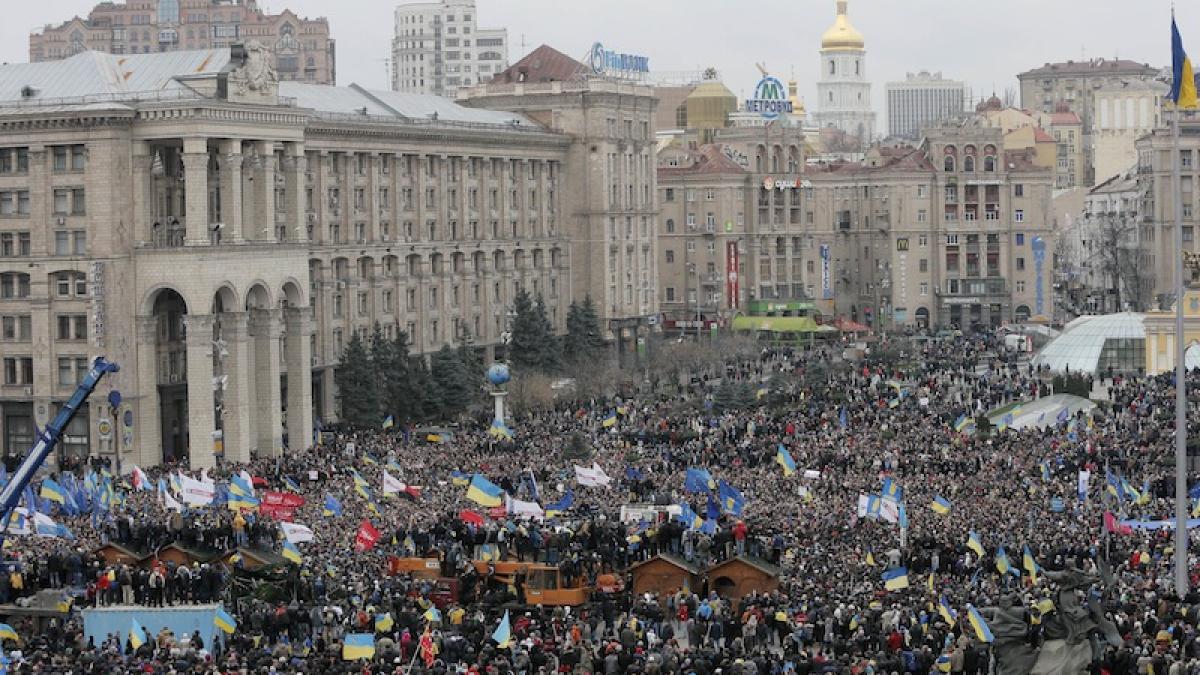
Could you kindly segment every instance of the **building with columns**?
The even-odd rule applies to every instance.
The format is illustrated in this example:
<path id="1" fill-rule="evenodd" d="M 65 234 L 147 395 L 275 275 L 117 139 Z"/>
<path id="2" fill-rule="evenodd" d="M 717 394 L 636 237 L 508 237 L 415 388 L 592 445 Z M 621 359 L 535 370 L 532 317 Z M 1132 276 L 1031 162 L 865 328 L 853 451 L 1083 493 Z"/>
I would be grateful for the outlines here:
<path id="1" fill-rule="evenodd" d="M 544 45 L 483 85 L 458 90 L 458 101 L 469 107 L 511 111 L 560 134 L 569 141 L 564 159 L 568 169 L 563 178 L 567 196 L 563 232 L 571 244 L 571 285 L 575 299 L 592 296 L 607 339 L 616 341 L 619 358 L 643 345 L 647 334 L 659 329 L 657 246 L 658 211 L 654 121 L 657 102 L 652 87 L 618 77 L 596 75 L 592 69 Z"/>
<path id="2" fill-rule="evenodd" d="M 875 138 L 876 114 L 871 105 L 871 84 L 867 77 L 865 41 L 863 35 L 850 24 L 847 12 L 848 0 L 837 0 L 837 15 L 834 24 L 823 34 L 820 52 L 820 79 L 817 84 L 818 103 L 816 117 L 817 125 L 822 128 L 833 127 L 865 147 Z"/>
<path id="3" fill-rule="evenodd" d="M 500 342 L 513 296 L 521 287 L 544 296 L 553 322 L 561 330 L 572 293 L 568 239 L 563 233 L 564 169 L 570 138 L 511 113 L 463 108 L 443 99 L 278 80 L 265 49 L 253 43 L 235 49 L 120 56 L 87 52 L 61 61 L 0 66 L 0 445 L 6 455 L 22 455 L 73 390 L 93 357 L 101 354 L 121 364 L 66 432 L 61 454 L 101 455 L 144 466 L 180 459 L 198 468 L 310 445 L 314 418 L 337 420 L 337 405 L 332 373 L 346 340 L 377 325 L 388 335 L 406 330 L 415 353 L 429 353 L 470 336 L 489 353 Z M 110 409 L 105 396 L 112 388 L 124 395 L 119 410 Z M 112 437 L 100 437 L 98 421 L 115 421 Z"/>

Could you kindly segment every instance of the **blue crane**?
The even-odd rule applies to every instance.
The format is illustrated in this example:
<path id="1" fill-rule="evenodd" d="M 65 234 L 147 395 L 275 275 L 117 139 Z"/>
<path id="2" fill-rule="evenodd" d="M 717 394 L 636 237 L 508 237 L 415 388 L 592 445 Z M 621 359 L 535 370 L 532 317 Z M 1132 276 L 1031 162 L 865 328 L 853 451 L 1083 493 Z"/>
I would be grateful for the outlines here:
<path id="1" fill-rule="evenodd" d="M 52 421 L 42 432 L 31 450 L 21 464 L 14 472 L 9 482 L 0 493 L 0 548 L 3 543 L 11 516 L 19 501 L 20 496 L 57 443 L 63 431 L 82 405 L 90 396 L 101 379 L 105 374 L 119 371 L 119 365 L 102 357 L 96 357 L 91 368 L 70 399 L 66 402 Z"/>

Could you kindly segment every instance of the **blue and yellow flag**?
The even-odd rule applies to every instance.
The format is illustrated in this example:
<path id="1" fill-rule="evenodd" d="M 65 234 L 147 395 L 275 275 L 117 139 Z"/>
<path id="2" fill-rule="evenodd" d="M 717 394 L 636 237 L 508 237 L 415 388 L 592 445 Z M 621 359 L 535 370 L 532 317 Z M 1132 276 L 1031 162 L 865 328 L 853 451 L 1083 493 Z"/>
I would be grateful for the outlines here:
<path id="1" fill-rule="evenodd" d="M 545 517 L 549 518 L 557 516 L 569 509 L 573 505 L 574 495 L 572 490 L 568 490 L 558 502 L 545 506 Z"/>
<path id="2" fill-rule="evenodd" d="M 717 483 L 708 471 L 704 469 L 694 468 L 686 469 L 684 488 L 686 492 L 695 493 L 706 492 L 717 489 Z"/>
<path id="3" fill-rule="evenodd" d="M 1167 98 L 1173 102 L 1178 109 L 1195 109 L 1198 103 L 1193 68 L 1183 46 L 1181 37 L 1172 14 L 1171 29 L 1172 73 L 1172 86 Z"/>
<path id="4" fill-rule="evenodd" d="M 388 415 L 385 419 L 382 424 L 382 429 L 387 430 L 393 428 L 395 424 L 394 416 Z"/>
<path id="5" fill-rule="evenodd" d="M 327 516 L 341 516 L 343 512 L 342 506 L 339 501 L 330 494 L 327 493 L 323 507 L 323 515 Z"/>
<path id="6" fill-rule="evenodd" d="M 501 506 L 503 490 L 491 482 L 480 474 L 476 473 L 472 478 L 467 491 L 466 497 L 481 506 L 488 507 Z"/>
<path id="7" fill-rule="evenodd" d="M 284 485 L 287 490 L 298 493 L 301 491 L 300 486 L 294 479 L 284 476 L 283 481 Z"/>
<path id="8" fill-rule="evenodd" d="M 777 450 L 776 461 L 783 469 L 785 476 L 792 476 L 796 471 L 796 465 L 793 458 L 784 445 L 780 444 Z"/>
<path id="9" fill-rule="evenodd" d="M 0 623 L 0 640 L 11 640 L 19 642 L 20 638 L 14 629 L 8 624 L 4 623 Z"/>
<path id="10" fill-rule="evenodd" d="M 968 605 L 968 618 L 978 640 L 982 642 L 993 642 L 994 637 L 989 627 L 984 619 L 972 605 Z"/>
<path id="11" fill-rule="evenodd" d="M 744 495 L 736 488 L 722 479 L 718 485 L 718 492 L 720 499 L 721 507 L 725 512 L 735 516 L 741 516 L 744 509 L 745 501 Z"/>
<path id="12" fill-rule="evenodd" d="M 469 485 L 471 477 L 469 475 L 457 470 L 452 470 L 451 475 L 451 481 L 454 486 L 465 486 Z"/>
<path id="13" fill-rule="evenodd" d="M 437 607 L 432 604 L 423 614 L 424 618 L 431 623 L 435 623 L 441 621 L 441 614 Z"/>
<path id="14" fill-rule="evenodd" d="M 500 419 L 494 419 L 489 428 L 488 433 L 495 438 L 513 440 L 514 434 L 504 421 Z"/>
<path id="15" fill-rule="evenodd" d="M 50 478 L 47 478 L 43 480 L 39 494 L 39 498 L 47 499 L 61 504 L 65 504 L 64 490 L 57 482 Z"/>
<path id="16" fill-rule="evenodd" d="M 129 632 L 129 640 L 135 650 L 138 649 L 147 642 L 147 636 L 143 628 L 135 617 L 131 622 L 131 626 Z"/>
<path id="17" fill-rule="evenodd" d="M 602 420 L 602 426 L 606 428 L 610 428 L 616 425 L 617 421 L 617 416 L 616 412 L 612 412 Z"/>
<path id="18" fill-rule="evenodd" d="M 1022 565 L 1025 570 L 1028 571 L 1035 585 L 1037 581 L 1039 567 L 1029 547 L 1026 545 L 1023 550 Z"/>
<path id="19" fill-rule="evenodd" d="M 998 548 L 995 559 L 997 570 L 1001 574 L 1015 573 L 1003 546 Z"/>
<path id="20" fill-rule="evenodd" d="M 376 632 L 383 632 L 385 633 L 391 630 L 394 625 L 394 620 L 389 611 L 386 613 L 375 615 L 375 628 Z"/>
<path id="21" fill-rule="evenodd" d="M 970 531 L 966 545 L 970 550 L 974 551 L 981 560 L 985 554 L 985 550 L 977 533 L 973 531 Z"/>
<path id="22" fill-rule="evenodd" d="M 881 494 L 883 498 L 892 500 L 898 502 L 903 500 L 903 489 L 897 481 L 889 477 L 884 479 Z"/>
<path id="23" fill-rule="evenodd" d="M 895 591 L 904 589 L 909 587 L 907 568 L 900 567 L 886 571 L 882 575 L 885 589 L 889 591 Z"/>
<path id="24" fill-rule="evenodd" d="M 236 620 L 222 608 L 218 607 L 214 616 L 214 625 L 219 629 L 228 634 L 232 634 L 236 631 L 237 625 Z"/>
<path id="25" fill-rule="evenodd" d="M 952 507 L 950 502 L 941 496 L 935 496 L 930 505 L 931 507 L 936 513 L 944 515 L 949 513 Z"/>
<path id="26" fill-rule="evenodd" d="M 944 595 L 939 598 L 938 609 L 939 613 L 949 626 L 953 627 L 957 622 L 958 614 L 953 608 L 945 597 Z"/>
<path id="27" fill-rule="evenodd" d="M 297 547 L 291 542 L 285 539 L 283 544 L 282 557 L 287 560 L 298 565 L 302 563 L 302 557 Z"/>
<path id="28" fill-rule="evenodd" d="M 497 643 L 498 648 L 504 649 L 512 646 L 512 633 L 510 619 L 508 610 L 507 609 L 500 623 L 491 638 Z"/>
<path id="29" fill-rule="evenodd" d="M 681 521 L 688 527 L 692 529 L 698 529 L 703 525 L 703 521 L 699 515 L 685 502 L 680 502 L 679 506 L 681 510 L 679 517 Z"/>
<path id="30" fill-rule="evenodd" d="M 352 661 L 362 659 L 372 659 L 375 653 L 375 644 L 374 635 L 370 634 L 348 634 L 344 637 L 342 659 Z"/>

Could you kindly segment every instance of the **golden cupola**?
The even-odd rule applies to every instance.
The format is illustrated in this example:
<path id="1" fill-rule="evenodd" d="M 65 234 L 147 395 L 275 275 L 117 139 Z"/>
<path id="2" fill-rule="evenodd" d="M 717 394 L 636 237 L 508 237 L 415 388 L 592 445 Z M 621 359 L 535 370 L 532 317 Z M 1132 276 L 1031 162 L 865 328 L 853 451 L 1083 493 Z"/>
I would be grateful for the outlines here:
<path id="1" fill-rule="evenodd" d="M 847 14 L 847 8 L 848 0 L 837 0 L 837 16 L 833 25 L 822 35 L 821 50 L 841 51 L 860 50 L 865 49 L 865 41 L 863 35 L 850 24 Z"/>

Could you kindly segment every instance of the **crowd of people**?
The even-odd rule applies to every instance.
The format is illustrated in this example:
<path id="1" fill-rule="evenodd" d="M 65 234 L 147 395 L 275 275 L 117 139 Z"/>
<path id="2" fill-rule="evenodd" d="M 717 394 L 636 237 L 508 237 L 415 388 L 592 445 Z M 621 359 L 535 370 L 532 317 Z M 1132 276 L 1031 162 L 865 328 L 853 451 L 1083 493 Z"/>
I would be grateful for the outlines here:
<path id="1" fill-rule="evenodd" d="M 0 603 L 23 603 L 53 588 L 71 608 L 58 619 L 9 618 L 18 639 L 5 639 L 9 672 L 72 673 L 744 673 L 996 673 L 1001 635 L 987 636 L 968 616 L 987 619 L 1014 597 L 1024 617 L 1014 641 L 1032 648 L 1062 637 L 1053 629 L 1058 572 L 1075 568 L 1112 578 L 1077 593 L 1117 627 L 1119 646 L 1093 636 L 1090 672 L 1114 675 L 1200 673 L 1200 596 L 1174 594 L 1171 532 L 1104 527 L 1106 510 L 1117 520 L 1172 518 L 1172 378 L 1104 376 L 1105 401 L 1093 412 L 1018 430 L 961 424 L 990 410 L 1050 393 L 1049 379 L 984 337 L 905 342 L 851 363 L 836 348 L 773 349 L 699 373 L 683 391 L 648 391 L 623 400 L 572 401 L 550 411 L 517 414 L 511 439 L 498 439 L 476 422 L 435 440 L 400 428 L 333 432 L 313 448 L 209 471 L 217 482 L 247 472 L 265 488 L 304 496 L 292 519 L 315 533 L 273 571 L 250 572 L 242 554 L 189 565 L 156 561 L 155 555 L 173 543 L 186 550 L 282 552 L 285 535 L 269 515 L 214 506 L 177 512 L 159 490 L 122 489 L 124 498 L 102 517 L 54 513 L 77 537 L 9 536 L 3 552 L 8 574 L 0 576 Z M 207 643 L 201 634 L 176 635 L 145 614 L 146 641 L 135 646 L 127 633 L 86 638 L 80 613 L 92 605 L 135 604 L 158 607 L 220 602 L 237 624 Z M 557 566 L 565 580 L 592 590 L 584 604 L 572 607 L 530 604 L 521 584 L 494 573 L 495 558 Z M 743 554 L 778 569 L 779 588 L 732 598 L 703 572 L 710 564 Z M 468 499 L 464 478 L 478 474 L 520 500 L 552 505 L 571 493 L 570 507 L 538 519 L 492 513 Z M 679 557 L 698 570 L 697 583 L 634 594 L 629 567 L 662 554 Z M 740 492 L 738 509 L 684 487 L 688 469 L 701 469 Z M 714 403 L 714 390 L 729 379 L 747 382 L 761 395 L 754 404 L 729 411 Z M 682 504 L 700 515 L 693 523 L 668 516 L 621 518 L 622 507 Z M 446 584 L 391 568 L 395 558 L 434 557 Z M 148 564 L 108 563 L 95 551 L 110 542 L 150 557 Z M 373 651 L 363 659 L 345 658 L 349 635 L 373 634 Z M 861 496 L 887 498 L 886 481 L 900 518 L 859 506 Z M 607 484 L 580 485 L 574 467 L 600 468 Z M 384 471 L 415 489 L 386 497 L 381 487 Z M 355 547 L 364 520 L 382 534 L 373 548 Z M 583 437 L 587 456 L 565 450 L 571 437 Z M 175 469 L 146 468 L 152 487 Z M 597 588 L 602 578 L 616 578 L 622 590 Z M 1092 477 L 1081 500 L 1079 470 Z M 1006 550 L 1012 570 L 997 564 Z M 785 472 L 783 453 L 796 465 Z"/>

